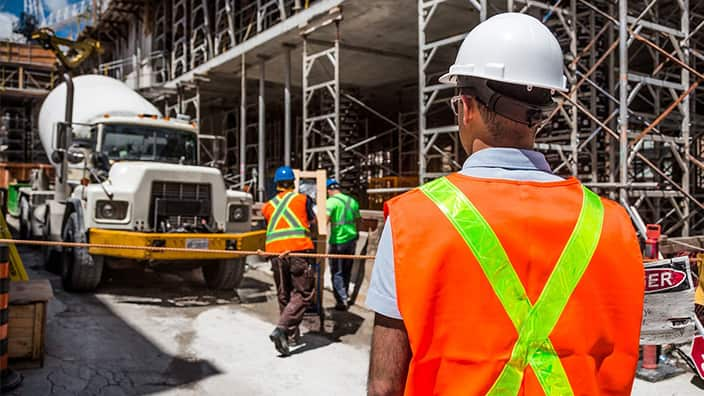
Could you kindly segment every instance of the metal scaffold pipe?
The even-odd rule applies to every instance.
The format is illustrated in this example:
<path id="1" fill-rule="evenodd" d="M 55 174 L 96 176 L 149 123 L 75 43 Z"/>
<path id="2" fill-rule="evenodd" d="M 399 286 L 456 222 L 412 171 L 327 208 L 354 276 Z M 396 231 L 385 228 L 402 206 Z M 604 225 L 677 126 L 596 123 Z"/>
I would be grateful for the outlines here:
<path id="1" fill-rule="evenodd" d="M 265 142 L 266 138 L 265 123 L 266 119 L 265 106 L 265 64 L 266 60 L 264 58 L 260 58 L 260 72 L 259 85 L 258 108 L 259 112 L 258 125 L 258 172 L 257 179 L 258 197 L 260 202 L 264 202 L 265 198 L 265 159 L 266 149 Z"/>
<path id="2" fill-rule="evenodd" d="M 240 184 L 243 189 L 246 178 L 246 140 L 247 118 L 246 114 L 247 110 L 246 89 L 246 70 L 245 55 L 243 54 L 241 58 L 241 81 L 240 104 L 240 129 L 239 166 Z"/>
<path id="3" fill-rule="evenodd" d="M 619 0 L 619 66 L 619 159 L 620 183 L 625 186 L 628 181 L 628 165 L 627 161 L 628 147 L 628 41 L 627 43 L 628 34 L 627 30 L 628 4 L 627 0 Z M 627 203 L 627 189 L 624 187 L 620 189 L 620 200 Z"/>
<path id="4" fill-rule="evenodd" d="M 292 50 L 290 46 L 286 46 L 284 59 L 285 61 L 285 71 L 284 106 L 284 163 L 287 167 L 291 165 L 291 89 L 291 54 Z"/>

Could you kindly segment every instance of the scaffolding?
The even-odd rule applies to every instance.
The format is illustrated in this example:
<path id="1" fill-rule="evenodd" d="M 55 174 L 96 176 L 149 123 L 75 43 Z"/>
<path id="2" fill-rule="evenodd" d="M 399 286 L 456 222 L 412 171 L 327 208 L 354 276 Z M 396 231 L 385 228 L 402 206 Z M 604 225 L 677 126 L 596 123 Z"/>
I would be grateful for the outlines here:
<path id="1" fill-rule="evenodd" d="M 302 166 L 304 170 L 330 167 L 336 179 L 340 179 L 340 68 L 339 21 L 335 21 L 336 37 L 335 41 L 327 48 L 316 50 L 311 50 L 311 45 L 304 34 L 303 55 L 303 155 Z M 332 67 L 333 73 L 325 73 Z"/>
<path id="2" fill-rule="evenodd" d="M 557 174 L 566 177 L 574 176 L 599 193 L 619 201 L 636 218 L 661 225 L 670 236 L 701 232 L 704 219 L 704 140 L 702 114 L 702 42 L 704 38 L 704 1 L 680 0 L 418 0 L 410 10 L 404 0 L 376 0 L 373 7 L 363 0 L 156 0 L 149 61 L 160 85 L 192 87 L 195 79 L 211 98 L 191 102 L 190 113 L 199 118 L 202 105 L 217 94 L 222 102 L 222 118 L 234 113 L 237 131 L 225 128 L 239 147 L 227 149 L 235 158 L 232 178 L 242 181 L 257 176 L 260 194 L 271 166 L 289 162 L 304 169 L 327 168 L 331 175 L 362 185 L 371 178 L 416 176 L 421 183 L 459 169 L 465 156 L 449 104 L 453 89 L 438 83 L 470 28 L 497 13 L 509 11 L 526 13 L 541 20 L 555 35 L 563 50 L 570 92 L 557 96 L 558 106 L 537 138 L 536 148 L 543 152 Z M 411 106 L 393 103 L 388 85 L 400 84 L 412 92 Z M 171 92 L 163 102 L 171 113 L 184 112 L 186 98 Z M 259 81 L 259 99 L 248 103 L 246 92 L 247 79 Z M 267 154 L 284 146 L 280 161 L 264 158 L 261 140 L 266 133 Z M 391 60 L 398 70 L 377 70 L 377 60 Z M 246 68 L 265 69 L 267 74 L 247 73 Z M 380 23 L 367 29 L 367 21 Z M 417 42 L 417 47 L 398 43 Z M 367 77 L 378 82 L 366 85 Z M 244 55 L 254 63 L 244 63 Z"/>
<path id="3" fill-rule="evenodd" d="M 704 221 L 702 214 L 702 150 L 701 133 L 692 138 L 691 130 L 694 125 L 702 126 L 694 116 L 696 92 L 702 76 L 692 64 L 692 52 L 699 54 L 694 38 L 701 40 L 701 33 L 695 36 L 703 26 L 701 4 L 692 4 L 687 0 L 616 1 L 593 1 L 577 0 L 549 2 L 526 0 L 509 0 L 502 9 L 501 2 L 469 1 L 467 7 L 474 7 L 482 19 L 497 11 L 523 12 L 538 17 L 556 34 L 566 58 L 565 70 L 571 90 L 559 98 L 560 104 L 551 116 L 548 128 L 539 134 L 536 147 L 545 153 L 557 172 L 578 177 L 589 186 L 616 199 L 633 213 L 637 212 L 647 223 L 662 224 L 668 234 L 688 235 L 692 227 L 699 227 Z M 434 83 L 438 73 L 431 70 L 433 57 L 442 46 L 456 46 L 464 37 L 463 33 L 428 41 L 425 32 L 439 8 L 450 1 L 418 0 L 419 47 L 419 156 L 419 177 L 423 182 L 448 172 L 429 147 L 445 135 L 454 136 L 457 129 L 454 125 L 428 125 L 428 115 L 434 107 L 446 103 L 450 94 L 448 87 Z"/>

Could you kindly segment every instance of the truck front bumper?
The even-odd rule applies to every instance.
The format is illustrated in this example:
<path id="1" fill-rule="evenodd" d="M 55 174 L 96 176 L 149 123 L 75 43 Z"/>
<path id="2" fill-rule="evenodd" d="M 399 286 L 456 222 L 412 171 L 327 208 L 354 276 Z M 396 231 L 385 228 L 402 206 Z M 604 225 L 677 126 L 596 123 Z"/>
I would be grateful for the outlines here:
<path id="1" fill-rule="evenodd" d="M 121 230 L 89 229 L 89 243 L 128 246 L 178 248 L 185 248 L 189 247 L 204 249 L 215 250 L 243 250 L 254 251 L 258 249 L 264 249 L 265 241 L 265 231 L 261 230 L 242 233 L 221 233 L 215 234 L 193 233 L 147 233 Z M 130 249 L 90 247 L 89 254 L 137 260 L 167 260 L 171 261 L 194 260 L 206 260 L 232 258 L 238 257 L 231 254 L 214 252 L 214 253 L 174 251 L 155 251 Z"/>

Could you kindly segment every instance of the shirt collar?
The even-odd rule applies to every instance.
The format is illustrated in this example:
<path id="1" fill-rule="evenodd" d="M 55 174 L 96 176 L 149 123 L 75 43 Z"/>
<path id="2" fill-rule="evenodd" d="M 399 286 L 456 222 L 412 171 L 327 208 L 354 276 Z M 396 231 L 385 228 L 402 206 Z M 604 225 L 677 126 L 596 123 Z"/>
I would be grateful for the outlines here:
<path id="1" fill-rule="evenodd" d="M 474 168 L 500 168 L 512 170 L 534 170 L 552 173 L 551 169 L 543 154 L 533 150 L 510 148 L 485 148 L 474 153 L 464 162 L 463 169 Z"/>

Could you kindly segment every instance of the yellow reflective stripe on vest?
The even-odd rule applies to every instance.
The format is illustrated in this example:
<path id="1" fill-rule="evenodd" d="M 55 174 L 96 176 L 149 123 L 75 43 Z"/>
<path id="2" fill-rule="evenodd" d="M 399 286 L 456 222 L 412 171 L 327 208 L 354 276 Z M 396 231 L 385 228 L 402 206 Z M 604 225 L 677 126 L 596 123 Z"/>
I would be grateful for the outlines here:
<path id="1" fill-rule="evenodd" d="M 274 213 L 270 219 L 267 229 L 266 238 L 266 243 L 271 243 L 277 241 L 288 239 L 303 238 L 307 236 L 307 230 L 301 223 L 294 213 L 292 213 L 288 205 L 297 194 L 293 192 L 289 192 L 280 199 L 276 197 L 270 201 L 271 204 L 274 209 Z M 278 224 L 283 218 L 287 221 L 288 227 L 281 228 L 277 229 Z"/>
<path id="2" fill-rule="evenodd" d="M 489 392 L 490 395 L 516 395 L 520 390 L 525 369 L 529 364 L 533 370 L 546 395 L 572 395 L 573 391 L 563 367 L 549 337 L 572 294 L 590 262 L 599 240 L 603 219 L 603 206 L 599 197 L 583 187 L 583 202 L 577 223 L 557 263 L 535 305 L 531 304 L 523 286 L 499 240 L 489 225 L 466 196 L 446 178 L 440 178 L 421 187 L 421 191 L 438 206 L 452 224 L 468 246 L 477 260 L 518 333 L 518 337 L 509 360 Z"/>

